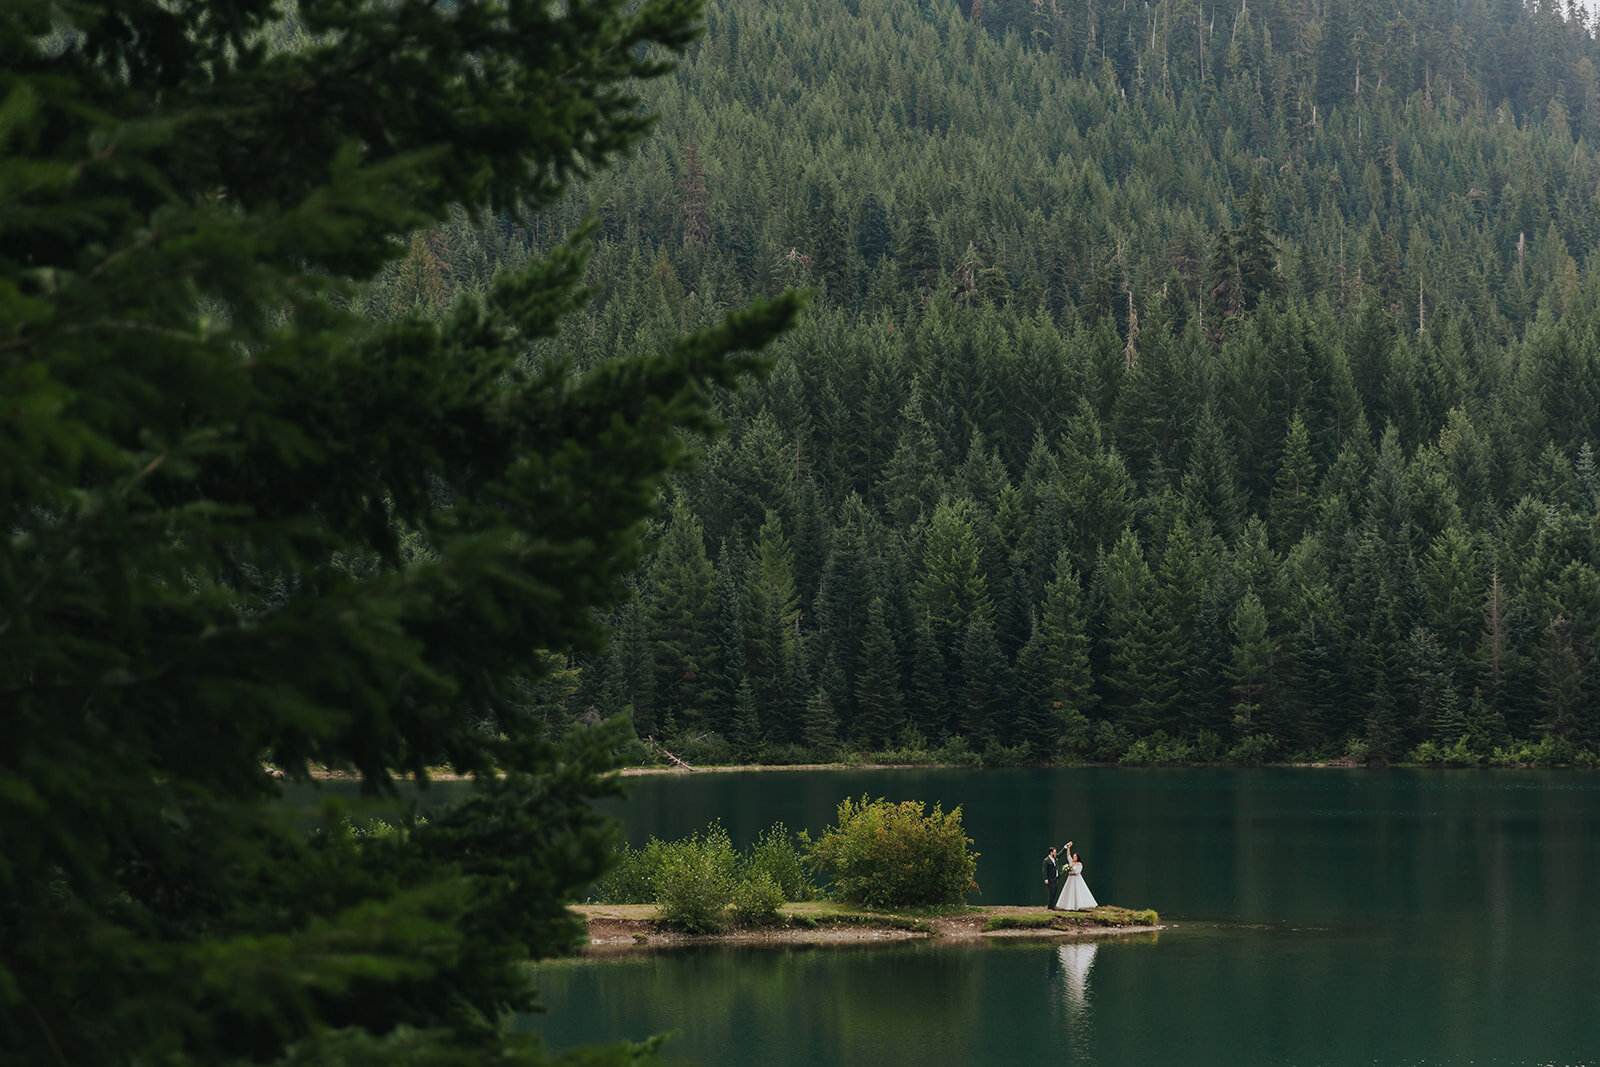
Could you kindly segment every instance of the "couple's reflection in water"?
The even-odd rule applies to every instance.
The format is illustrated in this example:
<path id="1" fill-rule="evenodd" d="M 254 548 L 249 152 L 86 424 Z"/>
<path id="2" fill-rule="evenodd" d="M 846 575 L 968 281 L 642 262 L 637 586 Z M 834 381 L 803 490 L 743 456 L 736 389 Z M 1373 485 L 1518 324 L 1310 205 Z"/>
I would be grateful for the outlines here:
<path id="1" fill-rule="evenodd" d="M 1052 982 L 1067 1010 L 1069 1017 L 1076 1018 L 1082 1015 L 1087 1007 L 1089 977 L 1099 945 L 1095 940 L 1083 940 L 1057 945 L 1053 969 Z"/>

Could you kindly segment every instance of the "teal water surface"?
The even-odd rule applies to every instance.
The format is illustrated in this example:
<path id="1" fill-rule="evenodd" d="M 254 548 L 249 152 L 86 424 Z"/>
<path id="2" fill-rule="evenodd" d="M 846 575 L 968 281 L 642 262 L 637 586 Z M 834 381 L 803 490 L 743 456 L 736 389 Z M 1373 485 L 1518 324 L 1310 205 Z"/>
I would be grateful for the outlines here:
<path id="1" fill-rule="evenodd" d="M 618 812 L 632 841 L 680 836 L 718 818 L 741 845 L 775 821 L 817 832 L 832 822 L 840 797 L 865 794 L 959 805 L 979 859 L 980 904 L 1036 904 L 1039 858 L 1049 843 L 1073 838 L 1089 884 L 1101 902 L 1158 909 L 1168 928 L 1155 935 L 1096 942 L 901 943 L 867 947 L 699 948 L 540 964 L 535 973 L 548 1012 L 527 1022 L 557 1047 L 680 1030 L 668 1050 L 677 1057 L 708 1064 L 931 1063 L 1600 1063 L 1600 922 L 1595 913 L 1600 865 L 1600 777 L 1582 772 L 1091 768 L 1042 771 L 770 772 L 643 779 Z"/>

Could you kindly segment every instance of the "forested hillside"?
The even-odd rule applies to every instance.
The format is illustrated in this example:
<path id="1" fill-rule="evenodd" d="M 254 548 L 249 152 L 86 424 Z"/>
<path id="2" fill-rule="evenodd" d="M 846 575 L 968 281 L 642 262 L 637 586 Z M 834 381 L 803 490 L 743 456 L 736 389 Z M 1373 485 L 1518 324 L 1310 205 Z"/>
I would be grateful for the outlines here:
<path id="1" fill-rule="evenodd" d="M 1600 47 L 1576 11 L 1497 0 L 1158 3 L 1069 0 L 716 0 L 706 34 L 677 75 L 646 91 L 662 122 L 637 154 L 525 228 L 457 223 L 422 235 L 368 300 L 375 316 L 443 308 L 498 266 L 550 250 L 594 214 L 593 299 L 541 352 L 585 369 L 716 321 L 725 308 L 796 285 L 818 291 L 809 316 L 779 344 L 771 377 L 721 403 L 729 428 L 666 502 L 636 598 L 609 618 L 611 650 L 528 693 L 553 724 L 632 706 L 636 729 L 691 758 L 797 760 L 846 749 L 981 753 L 984 761 L 1312 758 L 1591 761 L 1600 737 L 1600 467 L 1600 213 Z"/>

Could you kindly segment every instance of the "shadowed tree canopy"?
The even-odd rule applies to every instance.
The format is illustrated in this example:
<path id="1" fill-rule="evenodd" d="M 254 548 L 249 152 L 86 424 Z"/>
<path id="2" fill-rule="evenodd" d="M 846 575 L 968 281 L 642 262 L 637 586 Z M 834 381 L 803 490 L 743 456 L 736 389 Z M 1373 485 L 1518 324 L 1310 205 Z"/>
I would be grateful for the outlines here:
<path id="1" fill-rule="evenodd" d="M 752 353 L 794 316 L 788 296 L 579 376 L 565 361 L 530 361 L 527 347 L 584 302 L 585 233 L 450 305 L 378 325 L 348 310 L 362 283 L 407 253 L 406 234 L 458 210 L 483 223 L 539 210 L 648 130 L 636 86 L 665 71 L 698 30 L 697 0 L 575 0 L 565 3 L 302 0 L 288 17 L 278 0 L 90 5 L 14 0 L 0 10 L 0 795 L 0 1062 L 21 1063 L 543 1062 L 539 1040 L 506 1027 L 532 1001 L 520 961 L 566 948 L 577 931 L 561 905 L 602 870 L 610 828 L 590 810 L 621 734 L 614 725 L 551 743 L 519 694 L 563 660 L 538 651 L 595 647 L 594 608 L 620 598 L 664 474 L 687 458 L 681 431 L 711 432 L 708 393 L 764 365 Z M 356 838 L 333 815 L 309 839 L 260 765 L 268 754 L 294 778 L 316 763 L 356 770 L 371 793 L 439 762 L 486 775 L 470 802 L 384 838 Z"/>

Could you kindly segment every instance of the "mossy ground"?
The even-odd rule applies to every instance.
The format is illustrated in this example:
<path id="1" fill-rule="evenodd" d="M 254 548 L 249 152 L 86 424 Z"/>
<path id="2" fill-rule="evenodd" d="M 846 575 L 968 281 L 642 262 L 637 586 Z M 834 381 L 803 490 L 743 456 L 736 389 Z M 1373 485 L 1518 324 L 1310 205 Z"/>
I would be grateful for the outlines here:
<path id="1" fill-rule="evenodd" d="M 1090 927 L 1151 927 L 1160 925 L 1159 914 L 1153 909 L 1136 910 L 1107 905 L 1103 905 L 1086 911 L 1039 911 L 1023 914 L 995 914 L 988 917 L 984 926 L 984 932 L 1012 929 L 1027 930 L 1069 930 Z"/>

